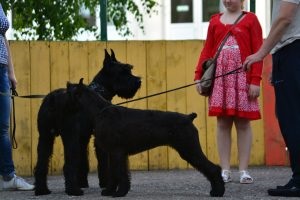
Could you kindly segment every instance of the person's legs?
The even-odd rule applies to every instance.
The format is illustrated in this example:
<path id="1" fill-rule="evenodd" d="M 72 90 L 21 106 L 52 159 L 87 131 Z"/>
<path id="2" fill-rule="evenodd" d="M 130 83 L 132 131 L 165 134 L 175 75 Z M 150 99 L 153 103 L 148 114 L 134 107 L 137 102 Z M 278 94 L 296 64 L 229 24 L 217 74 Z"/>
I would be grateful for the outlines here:
<path id="1" fill-rule="evenodd" d="M 14 175 L 14 166 L 12 158 L 12 149 L 8 131 L 9 129 L 9 120 L 10 112 L 11 100 L 9 96 L 1 95 L 0 96 L 0 111 L 1 109 L 0 116 L 0 173 L 3 177 L 4 180 L 10 180 Z M 10 90 L 10 88 L 8 76 L 7 71 L 7 67 L 0 65 L 0 92 L 9 94 Z"/>
<path id="2" fill-rule="evenodd" d="M 237 143 L 238 151 L 239 165 L 240 179 L 240 183 L 252 183 L 254 179 L 250 176 L 248 170 L 247 172 L 250 157 L 252 141 L 252 131 L 249 119 L 235 118 L 234 122 L 237 130 Z"/>
<path id="3" fill-rule="evenodd" d="M 300 40 L 297 41 L 283 48 L 273 55 L 273 75 L 272 75 L 275 92 L 276 104 L 276 111 L 282 135 L 290 153 L 290 163 L 293 174 L 292 178 L 286 186 L 268 190 L 269 195 L 276 196 L 300 196 L 300 131 L 300 108 L 299 104 L 300 98 L 300 60 L 298 57 L 298 53 L 300 50 Z"/>
<path id="4" fill-rule="evenodd" d="M 10 86 L 7 71 L 7 67 L 0 64 L 0 92 L 4 94 L 0 94 L 0 152 L 0 174 L 3 178 L 2 184 L 0 186 L 1 189 L 6 190 L 31 190 L 35 187 L 33 185 L 29 184 L 23 179 L 15 175 L 15 169 L 12 157 L 12 148 L 11 143 L 9 137 L 9 125 L 10 115 L 11 101 L 10 96 L 4 95 L 10 93 Z"/>
<path id="5" fill-rule="evenodd" d="M 228 182 L 231 181 L 230 163 L 231 145 L 231 132 L 233 121 L 234 120 L 230 117 L 218 117 L 217 120 L 217 140 L 218 150 L 221 168 L 222 168 L 222 175 L 224 182 Z"/>

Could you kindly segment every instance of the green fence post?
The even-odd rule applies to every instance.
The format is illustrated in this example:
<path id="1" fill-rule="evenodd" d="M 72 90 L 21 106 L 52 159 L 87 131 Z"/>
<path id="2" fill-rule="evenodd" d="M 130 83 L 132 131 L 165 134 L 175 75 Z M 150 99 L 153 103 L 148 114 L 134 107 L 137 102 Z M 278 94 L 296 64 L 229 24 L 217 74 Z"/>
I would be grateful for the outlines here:
<path id="1" fill-rule="evenodd" d="M 101 41 L 107 41 L 107 0 L 100 0 L 100 13 L 101 29 Z"/>

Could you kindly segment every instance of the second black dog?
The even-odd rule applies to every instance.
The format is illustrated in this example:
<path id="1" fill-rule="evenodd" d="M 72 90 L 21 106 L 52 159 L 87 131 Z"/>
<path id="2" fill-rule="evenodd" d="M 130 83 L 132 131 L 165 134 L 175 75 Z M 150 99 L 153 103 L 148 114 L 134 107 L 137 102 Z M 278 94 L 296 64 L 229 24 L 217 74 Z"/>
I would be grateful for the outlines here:
<path id="1" fill-rule="evenodd" d="M 43 101 L 40 107 L 38 115 L 38 127 L 39 135 L 37 151 L 38 156 L 34 173 L 35 179 L 35 195 L 43 195 L 51 193 L 47 186 L 47 179 L 49 160 L 53 151 L 54 140 L 57 135 L 61 136 L 64 148 L 64 153 L 65 161 L 63 169 L 65 180 L 65 190 L 68 195 L 83 195 L 82 187 L 88 187 L 88 182 L 87 178 L 89 167 L 87 149 L 90 138 L 94 128 L 94 121 L 86 111 L 78 109 L 75 105 L 69 103 L 66 89 L 62 88 L 49 93 Z M 113 50 L 110 56 L 105 49 L 105 57 L 103 63 L 103 67 L 89 85 L 91 89 L 109 101 L 116 95 L 125 98 L 132 98 L 140 87 L 141 83 L 141 78 L 131 74 L 132 65 L 122 63 L 116 60 Z M 106 186 L 106 159 L 107 157 L 96 144 L 96 153 L 99 164 L 98 165 L 100 184 Z"/>
<path id="2" fill-rule="evenodd" d="M 132 109 L 114 105 L 100 97 L 94 92 L 83 84 L 81 79 L 79 84 L 72 84 L 68 83 L 67 87 L 67 91 L 70 95 L 70 101 L 77 103 L 91 115 L 91 118 L 95 120 L 95 143 L 109 153 L 109 178 L 107 187 L 102 191 L 102 195 L 118 197 L 126 195 L 130 189 L 130 173 L 128 167 L 128 156 L 134 154 L 160 146 L 165 145 L 169 146 L 175 149 L 181 157 L 202 173 L 210 181 L 211 187 L 210 196 L 223 196 L 225 189 L 223 180 L 221 176 L 221 170 L 220 166 L 216 165 L 209 161 L 202 151 L 199 141 L 198 132 L 192 121 L 196 117 L 195 113 L 187 115 L 175 112 L 166 112 L 155 110 L 148 110 Z"/>

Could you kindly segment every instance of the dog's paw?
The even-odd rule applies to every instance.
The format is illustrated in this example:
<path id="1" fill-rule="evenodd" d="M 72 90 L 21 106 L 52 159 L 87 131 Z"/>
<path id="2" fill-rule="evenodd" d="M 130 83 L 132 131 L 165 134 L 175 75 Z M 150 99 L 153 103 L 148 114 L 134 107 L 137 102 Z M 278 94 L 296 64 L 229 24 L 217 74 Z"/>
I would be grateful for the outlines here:
<path id="1" fill-rule="evenodd" d="M 84 194 L 83 189 L 82 191 L 79 187 L 78 189 L 69 189 L 65 191 L 67 195 L 68 194 L 70 196 L 80 196 Z"/>
<path id="2" fill-rule="evenodd" d="M 99 184 L 100 188 L 106 188 L 107 186 L 107 182 L 105 181 L 100 181 Z"/>
<path id="3" fill-rule="evenodd" d="M 104 189 L 101 191 L 101 195 L 104 196 L 114 196 L 114 195 L 116 192 L 114 190 Z"/>
<path id="4" fill-rule="evenodd" d="M 221 189 L 223 188 L 218 188 L 220 189 L 212 189 L 210 192 L 210 196 L 215 197 L 223 197 L 223 196 L 225 192 L 225 188 Z"/>
<path id="5" fill-rule="evenodd" d="M 89 185 L 87 180 L 80 180 L 79 183 L 80 188 L 89 188 Z"/>
<path id="6" fill-rule="evenodd" d="M 128 190 L 119 190 L 117 191 L 111 196 L 116 197 L 122 197 L 126 196 L 126 195 L 128 192 Z"/>
<path id="7" fill-rule="evenodd" d="M 45 195 L 47 195 L 51 193 L 51 191 L 47 188 L 35 188 L 35 190 L 34 191 L 36 196 Z"/>

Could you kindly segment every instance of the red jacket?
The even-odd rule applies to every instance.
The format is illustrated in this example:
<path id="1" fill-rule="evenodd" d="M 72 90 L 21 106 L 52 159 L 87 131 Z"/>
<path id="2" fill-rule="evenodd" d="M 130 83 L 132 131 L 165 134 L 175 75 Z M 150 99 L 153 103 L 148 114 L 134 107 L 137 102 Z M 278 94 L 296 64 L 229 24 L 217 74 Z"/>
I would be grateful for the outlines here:
<path id="1" fill-rule="evenodd" d="M 240 49 L 241 55 L 241 59 L 242 63 L 245 61 L 246 57 L 254 53 L 259 49 L 263 42 L 262 31 L 260 24 L 255 14 L 250 12 L 243 11 L 245 14 L 241 20 L 235 25 L 231 31 L 231 33 L 236 39 Z M 196 67 L 195 76 L 194 80 L 199 80 L 202 76 L 203 73 L 202 68 L 202 64 L 208 59 L 213 57 L 219 45 L 222 41 L 226 34 L 231 28 L 231 25 L 226 25 L 220 22 L 221 13 L 212 16 L 209 23 L 208 31 L 206 40 Z M 256 85 L 260 85 L 262 70 L 263 62 L 262 61 L 253 64 L 249 72 L 247 72 L 247 83 Z"/>

